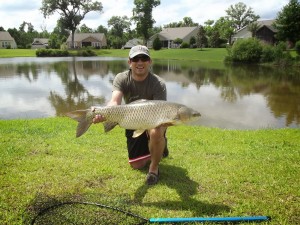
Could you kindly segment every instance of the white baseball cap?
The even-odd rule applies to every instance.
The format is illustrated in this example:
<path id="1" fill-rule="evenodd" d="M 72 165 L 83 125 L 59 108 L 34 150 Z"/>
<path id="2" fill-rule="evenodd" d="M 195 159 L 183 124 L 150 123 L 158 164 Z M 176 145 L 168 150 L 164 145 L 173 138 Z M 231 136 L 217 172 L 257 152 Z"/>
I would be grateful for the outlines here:
<path id="1" fill-rule="evenodd" d="M 145 46 L 141 45 L 137 45 L 137 46 L 132 47 L 129 53 L 129 57 L 130 59 L 136 56 L 141 54 L 146 55 L 149 57 L 150 57 L 149 49 Z"/>

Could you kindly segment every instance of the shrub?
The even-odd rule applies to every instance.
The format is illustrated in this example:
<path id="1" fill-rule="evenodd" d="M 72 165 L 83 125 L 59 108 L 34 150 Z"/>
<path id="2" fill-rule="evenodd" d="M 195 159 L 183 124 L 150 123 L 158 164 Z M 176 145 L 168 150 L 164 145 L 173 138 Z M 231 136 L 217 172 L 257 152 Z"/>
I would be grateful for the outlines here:
<path id="1" fill-rule="evenodd" d="M 153 49 L 156 50 L 160 50 L 162 48 L 162 44 L 159 38 L 157 37 L 156 37 L 153 42 Z"/>
<path id="2" fill-rule="evenodd" d="M 275 51 L 274 47 L 273 47 L 269 45 L 264 45 L 262 50 L 261 61 L 262 62 L 264 63 L 269 62 L 273 62 L 275 59 Z"/>
<path id="3" fill-rule="evenodd" d="M 41 48 L 43 49 L 37 49 L 36 52 L 36 56 L 39 57 L 56 57 L 69 56 L 69 52 L 66 50 L 49 49 L 45 49 Z"/>
<path id="4" fill-rule="evenodd" d="M 83 50 L 77 51 L 76 55 L 78 56 L 82 56 L 86 57 L 91 56 L 96 56 L 97 55 L 96 52 L 88 48 Z"/>
<path id="5" fill-rule="evenodd" d="M 287 44 L 284 42 L 280 42 L 275 46 L 274 51 L 275 61 L 274 59 L 275 64 L 280 66 L 282 67 L 286 67 L 292 65 L 293 61 L 293 59 L 289 51 L 287 51 Z"/>
<path id="6" fill-rule="evenodd" d="M 196 39 L 193 35 L 190 39 L 189 43 L 192 48 L 196 48 L 197 47 L 196 44 Z"/>
<path id="7" fill-rule="evenodd" d="M 183 42 L 180 47 L 181 48 L 189 48 L 189 43 L 185 42 Z"/>
<path id="8" fill-rule="evenodd" d="M 300 55 L 300 40 L 298 41 L 297 41 L 295 45 L 295 49 L 298 55 Z"/>
<path id="9" fill-rule="evenodd" d="M 230 51 L 230 57 L 233 62 L 240 62 L 255 63 L 259 62 L 262 54 L 263 48 L 261 43 L 255 38 L 251 38 L 247 39 L 244 39 L 236 41 L 232 47 Z"/>

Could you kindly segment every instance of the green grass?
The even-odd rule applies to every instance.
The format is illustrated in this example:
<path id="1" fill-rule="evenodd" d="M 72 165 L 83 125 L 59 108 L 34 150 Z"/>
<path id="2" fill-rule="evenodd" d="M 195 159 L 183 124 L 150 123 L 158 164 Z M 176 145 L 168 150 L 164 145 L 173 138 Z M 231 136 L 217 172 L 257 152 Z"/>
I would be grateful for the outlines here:
<path id="1" fill-rule="evenodd" d="M 61 198 L 65 196 L 79 196 L 94 202 L 121 205 L 125 197 L 127 209 L 147 218 L 164 217 L 198 217 L 268 215 L 272 217 L 272 221 L 264 224 L 297 224 L 300 220 L 299 190 L 300 129 L 268 129 L 247 131 L 227 130 L 212 128 L 188 126 L 169 127 L 168 134 L 170 156 L 162 161 L 160 168 L 161 175 L 159 184 L 149 188 L 144 184 L 146 170 L 139 171 L 131 169 L 128 165 L 124 129 L 116 128 L 107 134 L 103 133 L 102 125 L 93 125 L 84 136 L 75 139 L 76 122 L 66 118 L 50 118 L 46 119 L 0 121 L 0 224 L 22 224 L 35 198 L 40 195 Z M 77 213 L 69 215 L 75 222 L 92 216 L 92 209 L 76 207 Z"/>
<path id="2" fill-rule="evenodd" d="M 154 59 L 166 59 L 185 60 L 200 60 L 204 62 L 208 62 L 206 61 L 212 62 L 216 61 L 217 62 L 223 61 L 227 53 L 226 49 L 222 48 L 210 49 L 212 48 L 207 48 L 202 50 L 198 49 L 164 49 L 157 51 L 156 51 L 152 49 L 150 51 L 151 57 Z M 108 49 L 110 50 L 97 50 L 97 55 L 102 56 L 111 56 L 124 57 L 128 57 L 129 51 L 128 49 L 123 50 L 121 49 L 114 49 L 112 50 Z"/>
<path id="3" fill-rule="evenodd" d="M 36 50 L 34 49 L 0 49 L 0 58 L 4 58 L 17 57 L 34 57 L 37 55 L 35 54 Z"/>
<path id="4" fill-rule="evenodd" d="M 203 62 L 218 62 L 223 61 L 227 53 L 226 49 L 222 48 L 216 49 L 212 49 L 208 48 L 203 50 L 197 49 L 164 49 L 157 51 L 151 49 L 150 51 L 152 59 L 165 59 L 186 60 L 199 60 Z M 35 57 L 35 50 L 27 49 L 0 49 L 0 57 Z M 99 50 L 95 50 L 98 56 L 107 57 L 122 57 L 127 58 L 129 53 L 128 49 L 103 49 Z"/>

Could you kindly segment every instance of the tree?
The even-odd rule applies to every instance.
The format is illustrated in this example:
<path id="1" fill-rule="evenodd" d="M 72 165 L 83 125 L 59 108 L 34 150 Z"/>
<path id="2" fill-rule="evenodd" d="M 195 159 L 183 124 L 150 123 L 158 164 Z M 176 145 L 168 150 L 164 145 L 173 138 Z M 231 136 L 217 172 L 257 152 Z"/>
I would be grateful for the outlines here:
<path id="1" fill-rule="evenodd" d="M 79 33 L 93 33 L 93 29 L 88 27 L 86 24 L 82 24 L 82 27 L 81 25 L 79 29 L 76 30 L 79 31 Z"/>
<path id="2" fill-rule="evenodd" d="M 169 28 L 184 27 L 191 27 L 200 25 L 198 23 L 194 23 L 191 17 L 185 17 L 184 16 L 183 21 L 176 22 L 172 22 L 166 25 L 164 25 L 164 28 Z"/>
<path id="3" fill-rule="evenodd" d="M 179 46 L 181 43 L 182 45 L 183 40 L 181 38 L 177 38 L 172 42 L 175 44 Z"/>
<path id="4" fill-rule="evenodd" d="M 215 48 L 219 47 L 220 43 L 220 35 L 218 30 L 214 30 L 211 35 L 210 40 L 210 46 L 214 48 Z"/>
<path id="5" fill-rule="evenodd" d="M 251 33 L 253 38 L 254 37 L 255 37 L 257 32 L 261 27 L 261 25 L 260 25 L 256 22 L 252 22 L 254 23 L 249 24 L 247 28 Z"/>
<path id="6" fill-rule="evenodd" d="M 193 35 L 190 39 L 189 43 L 190 45 L 190 47 L 195 47 L 196 41 L 196 39 Z"/>
<path id="7" fill-rule="evenodd" d="M 206 33 L 204 27 L 200 25 L 199 28 L 197 35 L 197 47 L 202 49 L 204 47 L 207 45 L 207 40 Z"/>
<path id="8" fill-rule="evenodd" d="M 189 27 L 198 26 L 198 23 L 194 23 L 191 17 L 185 17 L 184 16 L 183 21 L 182 27 Z"/>
<path id="9" fill-rule="evenodd" d="M 67 0 L 43 0 L 42 2 L 42 6 L 40 9 L 42 12 L 45 18 L 57 12 L 61 15 L 60 20 L 64 27 L 65 27 L 71 31 L 72 35 L 72 46 L 75 47 L 74 44 L 74 34 L 77 27 L 84 18 L 86 14 L 92 11 L 95 11 L 102 12 L 103 7 L 101 2 L 90 0 L 71 0 L 73 1 Z"/>
<path id="10" fill-rule="evenodd" d="M 224 17 L 220 17 L 215 23 L 213 27 L 213 30 L 217 30 L 218 31 L 220 35 L 220 39 L 228 40 L 226 41 L 229 43 L 231 43 L 231 38 L 234 33 L 234 29 L 232 25 L 232 23 L 228 18 Z"/>
<path id="11" fill-rule="evenodd" d="M 108 32 L 107 28 L 102 25 L 99 25 L 95 31 L 95 32 L 100 33 L 102 33 L 107 34 Z"/>
<path id="12" fill-rule="evenodd" d="M 162 48 L 162 44 L 158 36 L 157 35 L 153 42 L 153 49 L 156 50 L 160 50 Z"/>
<path id="13" fill-rule="evenodd" d="M 160 0 L 134 0 L 135 7 L 133 10 L 133 15 L 132 19 L 136 22 L 137 26 L 136 27 L 137 33 L 143 37 L 145 44 L 148 39 L 149 39 L 150 35 L 149 34 L 149 30 L 153 28 L 155 21 L 152 17 L 152 12 L 153 8 L 159 5 L 160 5 Z"/>
<path id="14" fill-rule="evenodd" d="M 130 31 L 131 22 L 130 22 L 128 17 L 126 16 L 121 17 L 119 16 L 114 16 L 109 19 L 108 22 L 108 27 L 110 28 L 109 32 L 110 38 L 109 36 L 109 40 L 111 44 L 114 48 L 120 48 L 126 43 L 126 39 L 124 35 L 125 33 Z"/>
<path id="15" fill-rule="evenodd" d="M 124 32 L 129 30 L 131 25 L 131 24 L 128 17 L 126 16 L 121 17 L 119 16 L 114 16 L 109 19 L 108 22 L 108 27 L 112 27 L 111 30 L 111 34 L 119 37 L 123 37 Z"/>
<path id="16" fill-rule="evenodd" d="M 24 21 L 19 27 L 19 31 L 17 33 L 13 32 L 13 34 L 19 36 L 15 40 L 19 48 L 30 48 L 31 46 L 32 41 L 33 43 L 34 38 L 39 37 L 39 33 L 38 32 L 34 30 L 34 28 L 32 24 Z M 14 38 L 16 37 L 14 36 L 13 36 Z"/>
<path id="17" fill-rule="evenodd" d="M 297 0 L 290 0 L 290 2 L 285 6 L 283 8 L 278 14 L 274 24 L 274 26 L 277 30 L 278 31 L 276 35 L 277 39 L 283 41 L 289 41 L 293 44 L 297 43 L 295 42 L 299 40 L 300 40 L 300 2 Z"/>
<path id="18" fill-rule="evenodd" d="M 240 2 L 234 5 L 235 6 L 231 5 L 227 10 L 225 10 L 227 14 L 227 18 L 231 21 L 232 21 L 232 25 L 235 31 L 236 31 L 255 21 L 256 21 L 260 18 L 259 16 L 254 14 L 254 12 L 250 6 L 247 10 L 247 6 L 244 3 Z"/>

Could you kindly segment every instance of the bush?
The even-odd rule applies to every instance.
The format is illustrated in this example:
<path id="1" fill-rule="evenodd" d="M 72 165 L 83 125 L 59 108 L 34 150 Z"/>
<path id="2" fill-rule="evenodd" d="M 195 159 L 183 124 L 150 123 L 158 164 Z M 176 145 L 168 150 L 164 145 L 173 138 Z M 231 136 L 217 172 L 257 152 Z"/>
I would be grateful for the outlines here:
<path id="1" fill-rule="evenodd" d="M 262 50 L 261 61 L 262 62 L 264 63 L 269 62 L 273 62 L 275 59 L 275 51 L 274 47 L 273 47 L 269 45 L 264 45 Z"/>
<path id="2" fill-rule="evenodd" d="M 180 45 L 180 48 L 189 48 L 190 45 L 188 44 L 190 43 L 184 42 Z"/>
<path id="3" fill-rule="evenodd" d="M 162 48 L 162 44 L 159 38 L 157 37 L 156 37 L 153 42 L 153 49 L 156 50 L 160 50 Z"/>
<path id="4" fill-rule="evenodd" d="M 293 59 L 289 51 L 287 51 L 287 44 L 284 42 L 280 42 L 275 46 L 274 51 L 275 61 L 274 59 L 275 64 L 280 66 L 282 67 L 286 67 L 292 65 L 293 61 Z"/>
<path id="5" fill-rule="evenodd" d="M 250 38 L 248 39 L 244 39 L 236 41 L 232 47 L 229 52 L 230 56 L 230 59 L 234 62 L 259 63 L 258 62 L 260 61 L 263 50 L 262 44 L 255 38 Z"/>
<path id="6" fill-rule="evenodd" d="M 96 56 L 97 55 L 96 52 L 88 48 L 88 49 L 77 51 L 76 55 L 78 56 L 82 56 L 86 57 L 91 56 Z"/>
<path id="7" fill-rule="evenodd" d="M 300 40 L 298 41 L 297 41 L 295 45 L 295 49 L 298 55 L 300 55 Z"/>
<path id="8" fill-rule="evenodd" d="M 42 49 L 44 48 L 36 50 L 36 56 L 39 57 L 58 57 L 69 56 L 69 52 L 66 50 L 49 49 Z"/>

